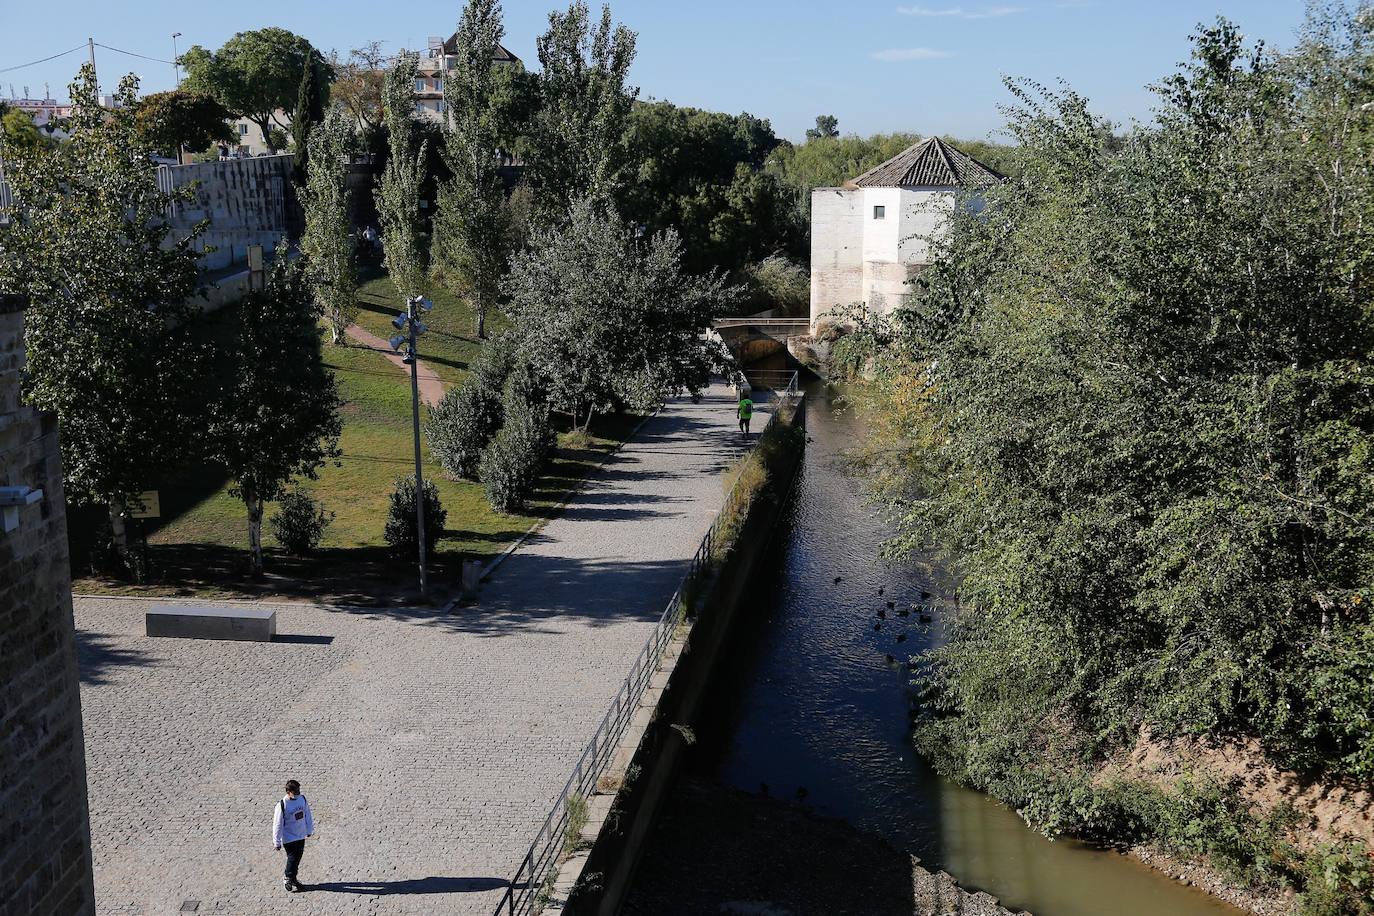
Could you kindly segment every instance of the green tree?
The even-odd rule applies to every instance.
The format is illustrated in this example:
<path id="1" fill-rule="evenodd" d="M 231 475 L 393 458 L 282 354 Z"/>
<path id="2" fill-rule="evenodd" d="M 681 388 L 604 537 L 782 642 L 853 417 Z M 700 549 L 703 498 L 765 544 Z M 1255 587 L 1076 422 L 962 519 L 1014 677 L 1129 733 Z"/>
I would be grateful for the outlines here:
<path id="1" fill-rule="evenodd" d="M 307 184 L 300 192 L 305 215 L 305 231 L 301 240 L 301 249 L 309 258 L 308 267 L 316 302 L 329 327 L 333 344 L 344 343 L 346 329 L 357 316 L 357 277 L 347 177 L 355 141 L 353 122 L 343 105 L 335 105 L 330 108 L 324 120 L 309 137 L 310 165 Z"/>
<path id="2" fill-rule="evenodd" d="M 586 197 L 573 205 L 566 226 L 537 229 L 528 250 L 514 256 L 507 284 L 510 296 L 512 349 L 537 368 L 552 407 L 565 412 L 585 429 L 594 414 L 620 408 L 649 409 L 663 398 L 686 391 L 697 394 L 707 385 L 711 368 L 720 366 L 722 354 L 703 335 L 720 309 L 734 300 L 737 290 L 726 285 L 719 272 L 691 276 L 681 270 L 681 245 L 671 229 L 640 242 L 633 230 Z"/>
<path id="3" fill-rule="evenodd" d="M 479 475 L 490 505 L 499 512 L 510 513 L 525 509 L 553 443 L 549 407 L 543 396 L 542 386 L 528 367 L 519 366 L 507 378 L 502 398 L 505 408 L 501 426 L 481 453 Z"/>
<path id="4" fill-rule="evenodd" d="M 453 177 L 440 185 L 434 227 L 436 276 L 453 291 L 466 296 L 472 302 L 478 338 L 486 338 L 486 313 L 497 301 L 509 251 L 509 231 L 504 189 L 498 170 L 503 158 L 502 141 L 508 132 L 500 103 L 502 84 L 509 79 L 508 66 L 494 63 L 504 33 L 501 6 L 496 0 L 468 0 L 457 29 L 457 59 L 446 75 L 445 94 L 449 123 L 445 136 L 445 161 Z"/>
<path id="5" fill-rule="evenodd" d="M 319 468 L 340 455 L 336 444 L 342 427 L 338 412 L 341 402 L 333 375 L 323 364 L 311 290 L 302 261 L 290 259 L 285 243 L 279 244 L 265 290 L 249 294 L 238 307 L 239 330 L 232 349 L 230 380 L 215 406 L 209 432 L 214 458 L 225 467 L 232 482 L 230 494 L 242 500 L 247 510 L 250 570 L 255 577 L 263 574 L 261 533 L 265 503 L 282 498 L 291 482 L 299 478 L 315 479 Z"/>
<path id="6" fill-rule="evenodd" d="M 333 79 L 333 71 L 320 53 L 305 39 L 285 29 L 271 27 L 236 34 L 217 51 L 212 52 L 198 45 L 192 47 L 178 59 L 187 72 L 182 88 L 214 97 L 230 111 L 257 124 L 276 152 L 280 134 L 271 133 L 273 125 L 280 131 L 286 127 L 275 113 L 290 111 L 296 103 L 306 69 L 314 69 L 324 85 Z"/>
<path id="7" fill-rule="evenodd" d="M 384 120 L 388 135 L 390 156 L 379 182 L 376 200 L 381 226 L 385 262 L 392 282 L 401 297 L 406 298 L 424 293 L 425 273 L 420 205 L 421 192 L 426 173 L 427 145 L 420 138 L 414 115 L 414 85 L 418 67 L 418 54 L 402 51 L 384 78 Z"/>
<path id="8" fill-rule="evenodd" d="M 780 142 L 768 121 L 746 114 L 732 115 L 675 106 L 665 101 L 637 104 L 630 117 L 628 143 L 630 160 L 634 163 L 633 180 L 626 182 L 620 195 L 621 211 L 628 221 L 642 226 L 650 233 L 673 227 L 682 239 L 686 266 L 695 272 L 716 266 L 729 271 L 783 249 L 802 257 L 801 234 L 793 230 L 791 191 L 776 176 L 764 172 L 765 162 Z"/>
<path id="9" fill-rule="evenodd" d="M 538 38 L 538 56 L 542 67 L 537 80 L 539 106 L 529 130 L 528 167 L 546 214 L 563 215 L 572 202 L 588 195 L 614 201 L 626 177 L 628 121 L 638 90 L 625 84 L 635 54 L 636 34 L 625 27 L 613 25 L 609 6 L 603 6 L 600 20 L 593 24 L 586 0 L 575 0 L 565 13 L 550 12 L 548 30 Z"/>
<path id="10" fill-rule="evenodd" d="M 795 237 L 800 240 L 793 252 L 801 257 L 809 243 L 811 207 L 811 192 L 817 187 L 836 187 L 891 158 L 922 139 L 918 133 L 895 133 L 864 138 L 849 136 L 814 139 L 800 145 L 783 142 L 771 153 L 766 170 L 778 178 L 785 189 L 790 205 L 787 209 Z"/>
<path id="11" fill-rule="evenodd" d="M 418 535 L 416 505 L 417 489 L 414 475 L 397 479 L 389 501 L 388 514 L 384 528 L 384 539 L 397 558 L 408 560 L 416 556 L 418 548 Z M 423 486 L 425 540 L 430 556 L 434 554 L 438 542 L 446 531 L 447 511 L 442 505 L 437 488 L 432 480 L 424 479 Z"/>
<path id="12" fill-rule="evenodd" d="M 838 119 L 832 115 L 820 115 L 816 118 L 814 128 L 806 130 L 806 137 L 808 141 L 834 138 L 839 136 Z"/>
<path id="13" fill-rule="evenodd" d="M 325 73 L 327 66 L 318 55 L 312 55 L 311 64 L 304 67 L 290 126 L 290 130 L 294 151 L 294 173 L 296 184 L 302 185 L 306 184 L 308 173 L 308 138 L 313 128 L 323 120 L 329 88 Z"/>
<path id="14" fill-rule="evenodd" d="M 470 372 L 460 386 L 450 388 L 430 413 L 425 426 L 426 437 L 432 451 L 451 478 L 476 480 L 482 452 L 503 424 L 505 411 L 503 390 L 513 365 L 514 356 L 510 348 L 511 338 L 503 334 L 483 346 Z"/>
<path id="15" fill-rule="evenodd" d="M 135 116 L 137 128 L 144 143 L 166 155 L 177 156 L 182 149 L 200 152 L 217 143 L 230 143 L 235 139 L 228 123 L 231 114 L 220 102 L 208 95 L 182 90 L 173 90 L 147 95 L 138 102 Z"/>
<path id="16" fill-rule="evenodd" d="M 0 113 L 0 134 L 3 134 L 3 144 L 12 150 L 31 149 L 46 145 L 48 141 L 39 130 L 33 119 L 27 112 L 14 108 L 9 108 Z"/>
<path id="17" fill-rule="evenodd" d="M 196 428 L 197 405 L 184 380 L 196 376 L 197 352 L 187 335 L 196 311 L 189 301 L 197 287 L 196 230 L 185 236 L 174 234 L 164 215 L 173 202 L 189 200 L 188 193 L 163 194 L 136 122 L 137 79 L 129 75 L 120 82 L 114 108 L 104 109 L 97 100 L 94 70 L 86 65 L 69 89 L 73 105 L 69 141 L 52 147 L 0 147 L 14 201 L 12 219 L 0 228 L 0 289 L 26 295 L 27 400 L 36 407 L 56 413 L 60 424 L 66 495 L 76 503 L 108 506 L 115 552 L 128 565 L 123 517 L 132 498 L 151 484 L 156 474 L 185 453 L 185 429 Z"/>
<path id="18" fill-rule="evenodd" d="M 346 106 L 365 132 L 377 129 L 382 124 L 383 104 L 383 88 L 387 66 L 387 56 L 382 49 L 382 41 L 365 42 L 361 47 L 350 50 L 346 61 L 339 59 L 337 53 L 331 54 L 330 65 L 336 75 L 330 90 L 330 97 Z"/>
<path id="19" fill-rule="evenodd" d="M 1157 86 L 1156 120 L 1120 142 L 1080 95 L 1012 82 L 1011 125 L 1023 177 L 987 190 L 983 208 L 958 207 L 881 364 L 900 464 L 884 466 L 904 522 L 895 550 L 942 546 L 958 576 L 960 608 L 950 642 L 922 658 L 921 677 L 932 714 L 918 723 L 917 742 L 947 771 L 995 793 L 1050 828 L 1083 827 L 1096 808 L 1065 779 L 1135 741 L 1143 724 L 1160 734 L 1254 735 L 1280 764 L 1311 773 L 1374 774 L 1368 707 L 1374 571 L 1374 325 L 1367 307 L 1372 286 L 1374 182 L 1361 166 L 1374 150 L 1374 133 L 1361 116 L 1370 72 L 1362 21 L 1320 21 L 1295 54 L 1277 56 L 1247 48 L 1231 23 L 1198 30 L 1192 62 Z"/>

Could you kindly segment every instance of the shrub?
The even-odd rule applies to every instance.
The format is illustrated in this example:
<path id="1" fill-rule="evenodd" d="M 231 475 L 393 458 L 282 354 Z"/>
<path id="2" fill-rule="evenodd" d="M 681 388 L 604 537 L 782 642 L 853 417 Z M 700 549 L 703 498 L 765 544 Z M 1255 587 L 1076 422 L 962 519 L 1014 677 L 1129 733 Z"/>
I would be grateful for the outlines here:
<path id="1" fill-rule="evenodd" d="M 512 384 L 507 384 L 508 406 L 505 423 L 482 454 L 479 471 L 490 505 L 499 512 L 518 512 L 525 507 L 550 448 L 552 439 L 547 406 L 529 401 L 523 393 L 518 393 L 520 379 L 528 374 L 522 372 L 512 377 Z"/>
<path id="2" fill-rule="evenodd" d="M 297 490 L 284 495 L 278 505 L 278 511 L 270 520 L 271 529 L 278 542 L 288 553 L 298 556 L 305 556 L 317 548 L 322 539 L 323 533 L 334 518 L 334 513 L 325 511 L 315 499 L 307 493 Z"/>
<path id="3" fill-rule="evenodd" d="M 509 348 L 501 338 L 487 343 L 463 385 L 446 393 L 440 403 L 430 411 L 425 430 L 431 448 L 449 476 L 453 478 L 477 479 L 481 454 L 503 423 L 503 389 L 510 373 L 512 360 Z"/>
<path id="4" fill-rule="evenodd" d="M 384 534 L 384 538 L 398 556 L 408 558 L 417 550 L 416 508 L 416 493 L 415 478 L 410 476 L 397 479 L 391 498 Z M 431 549 L 444 533 L 447 514 L 440 501 L 437 489 L 432 481 L 426 480 L 424 484 L 424 513 L 426 544 Z"/>
<path id="5" fill-rule="evenodd" d="M 501 425 L 503 410 L 499 397 L 477 383 L 477 377 L 473 374 L 461 387 L 449 390 L 437 406 L 431 410 L 425 430 L 431 448 L 448 475 L 453 478 L 476 479 L 482 451 L 488 444 Z"/>
<path id="6" fill-rule="evenodd" d="M 808 317 L 810 305 L 810 277 L 806 268 L 782 255 L 775 254 L 758 262 L 746 265 L 741 272 L 745 294 L 744 314 L 751 314 L 777 308 L 784 317 Z"/>

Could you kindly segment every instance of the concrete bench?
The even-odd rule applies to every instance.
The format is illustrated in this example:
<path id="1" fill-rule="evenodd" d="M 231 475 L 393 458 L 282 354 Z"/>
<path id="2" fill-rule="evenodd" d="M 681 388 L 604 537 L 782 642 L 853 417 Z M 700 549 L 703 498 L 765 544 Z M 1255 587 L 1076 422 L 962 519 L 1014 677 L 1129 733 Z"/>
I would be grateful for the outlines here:
<path id="1" fill-rule="evenodd" d="M 154 606 L 145 613 L 146 635 L 150 637 L 168 637 L 258 641 L 271 641 L 276 632 L 276 611 L 249 607 L 191 607 L 180 605 L 165 604 Z"/>

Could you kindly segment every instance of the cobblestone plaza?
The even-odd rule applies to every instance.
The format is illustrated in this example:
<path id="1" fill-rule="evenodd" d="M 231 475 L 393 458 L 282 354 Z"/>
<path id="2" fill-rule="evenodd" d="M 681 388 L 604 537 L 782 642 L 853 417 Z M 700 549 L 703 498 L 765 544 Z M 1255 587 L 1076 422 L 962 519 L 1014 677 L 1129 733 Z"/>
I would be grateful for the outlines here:
<path id="1" fill-rule="evenodd" d="M 277 606 L 279 640 L 269 643 L 147 638 L 142 635 L 146 601 L 80 598 L 76 605 L 98 910 L 101 914 L 226 913 L 488 914 L 669 596 L 724 495 L 718 473 L 740 450 L 729 392 L 716 388 L 700 404 L 674 402 L 588 482 L 564 513 L 510 557 L 484 589 L 480 606 L 447 614 L 431 609 L 348 609 L 299 604 Z M 290 896 L 281 888 L 282 855 L 271 848 L 271 813 L 286 778 L 299 779 L 314 811 L 317 834 L 307 845 L 301 876 L 309 892 Z"/>

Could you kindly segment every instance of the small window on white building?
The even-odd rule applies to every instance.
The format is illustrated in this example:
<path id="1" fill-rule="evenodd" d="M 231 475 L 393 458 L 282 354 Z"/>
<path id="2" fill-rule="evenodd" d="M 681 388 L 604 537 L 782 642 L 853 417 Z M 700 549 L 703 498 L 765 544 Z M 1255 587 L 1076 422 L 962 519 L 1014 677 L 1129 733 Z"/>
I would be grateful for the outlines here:
<path id="1" fill-rule="evenodd" d="M 441 99 L 435 102 L 435 110 L 440 113 L 443 113 L 445 110 L 445 101 Z"/>
<path id="2" fill-rule="evenodd" d="M 433 88 L 435 92 L 443 92 L 443 82 L 442 78 L 437 78 L 433 80 Z"/>
<path id="3" fill-rule="evenodd" d="M 885 219 L 885 206 L 881 205 L 875 205 L 873 209 L 873 219 L 878 220 Z"/>
<path id="4" fill-rule="evenodd" d="M 426 92 L 426 80 L 417 78 L 415 81 L 415 93 L 422 93 Z"/>

